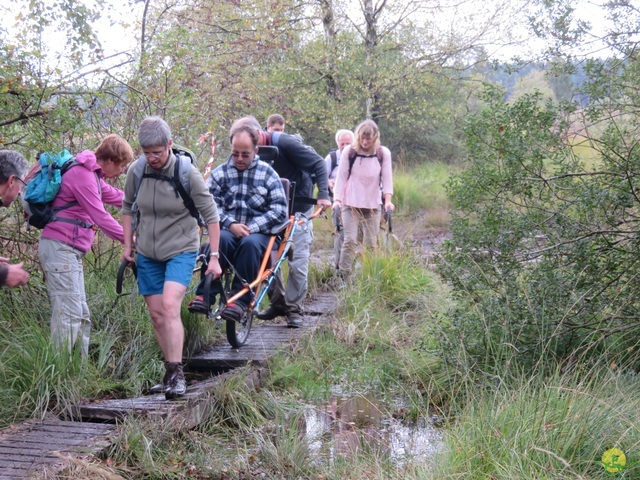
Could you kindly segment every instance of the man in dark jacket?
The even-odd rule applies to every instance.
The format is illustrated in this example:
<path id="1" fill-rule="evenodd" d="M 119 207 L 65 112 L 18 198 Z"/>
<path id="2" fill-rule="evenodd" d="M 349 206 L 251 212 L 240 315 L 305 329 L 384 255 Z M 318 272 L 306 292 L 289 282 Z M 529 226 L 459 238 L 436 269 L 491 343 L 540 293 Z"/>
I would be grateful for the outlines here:
<path id="1" fill-rule="evenodd" d="M 295 183 L 295 195 L 293 201 L 293 212 L 302 212 L 309 216 L 313 211 L 314 205 L 325 207 L 330 206 L 326 166 L 323 158 L 311 147 L 306 145 L 294 136 L 283 132 L 266 132 L 262 130 L 258 121 L 253 117 L 248 116 L 237 120 L 231 130 L 242 124 L 248 124 L 254 127 L 260 136 L 259 145 L 272 145 L 278 147 L 278 155 L 273 163 L 273 167 L 280 177 Z M 296 230 L 293 240 L 294 257 L 289 262 L 289 273 L 286 289 L 280 276 L 277 277 L 270 295 L 271 305 L 265 310 L 258 313 L 258 318 L 267 320 L 286 315 L 288 327 L 297 328 L 303 324 L 304 316 L 303 303 L 307 293 L 310 248 L 313 237 L 313 222 L 307 222 Z M 317 200 L 313 198 L 314 184 L 319 188 Z"/>
<path id="2" fill-rule="evenodd" d="M 17 152 L 10 150 L 0 150 L 0 206 L 9 207 L 17 197 L 24 183 L 23 179 L 28 167 L 28 163 L 24 156 Z M 22 268 L 24 263 L 14 264 L 9 264 L 9 259 L 0 256 L 0 286 L 15 287 L 21 286 L 26 284 L 29 278 L 29 274 Z"/>

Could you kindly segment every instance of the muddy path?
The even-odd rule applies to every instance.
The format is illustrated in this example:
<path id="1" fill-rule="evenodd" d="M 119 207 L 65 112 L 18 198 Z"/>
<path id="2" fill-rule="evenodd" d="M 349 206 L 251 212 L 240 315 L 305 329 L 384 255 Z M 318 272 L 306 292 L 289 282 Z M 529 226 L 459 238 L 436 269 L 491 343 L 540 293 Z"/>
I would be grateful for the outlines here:
<path id="1" fill-rule="evenodd" d="M 392 231 L 393 241 L 388 242 L 390 233 L 385 225 L 381 228 L 379 239 L 381 244 L 388 243 L 392 249 L 394 244 L 400 245 L 404 248 L 408 248 L 424 258 L 427 264 L 431 264 L 438 249 L 444 241 L 451 238 L 451 234 L 446 226 L 434 226 L 430 224 L 428 214 L 424 212 L 411 219 L 394 218 Z M 334 255 L 332 245 L 333 239 L 325 224 L 322 229 L 316 229 L 314 233 L 315 238 L 311 251 L 310 261 L 318 267 L 328 263 L 332 264 Z"/>

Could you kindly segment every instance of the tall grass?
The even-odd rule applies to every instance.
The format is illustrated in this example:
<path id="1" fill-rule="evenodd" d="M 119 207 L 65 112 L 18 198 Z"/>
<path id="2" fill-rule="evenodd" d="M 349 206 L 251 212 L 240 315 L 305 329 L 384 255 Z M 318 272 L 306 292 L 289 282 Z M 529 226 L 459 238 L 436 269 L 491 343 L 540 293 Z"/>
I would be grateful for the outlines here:
<path id="1" fill-rule="evenodd" d="M 436 466 L 436 478 L 488 478 L 511 479 L 547 478 L 604 478 L 606 474 L 601 462 L 603 453 L 612 448 L 620 448 L 630 460 L 639 458 L 640 434 L 637 411 L 640 406 L 640 388 L 636 376 L 613 370 L 608 366 L 597 365 L 589 369 L 581 368 L 566 372 L 558 369 L 551 375 L 539 374 L 506 382 L 499 382 L 495 388 L 479 388 L 473 393 L 445 437 L 446 447 Z M 633 460 L 620 478 L 640 478 L 640 469 Z"/>
<path id="2" fill-rule="evenodd" d="M 426 215 L 424 224 L 420 228 L 446 228 L 449 220 L 448 213 L 450 206 L 444 186 L 452 171 L 456 170 L 455 166 L 442 163 L 425 163 L 411 169 L 397 168 L 394 172 L 394 194 L 393 201 L 399 214 L 410 218 L 418 213 Z"/>
<path id="3" fill-rule="evenodd" d="M 295 392 L 306 399 L 327 399 L 335 385 L 340 385 L 343 390 L 358 393 L 372 390 L 378 392 L 403 391 L 419 397 L 415 404 L 420 405 L 423 415 L 427 410 L 430 395 L 421 390 L 428 385 L 435 386 L 430 377 L 440 371 L 440 362 L 432 352 L 434 344 L 430 329 L 438 313 L 447 302 L 446 297 L 438 292 L 446 291 L 435 275 L 424 267 L 419 259 L 408 250 L 364 255 L 360 272 L 353 285 L 341 292 L 339 312 L 329 328 L 302 342 L 298 347 L 306 353 L 292 356 L 282 355 L 275 362 L 271 372 L 269 387 Z"/>
<path id="4" fill-rule="evenodd" d="M 115 295 L 115 266 L 111 265 L 101 272 L 93 270 L 86 273 L 86 283 L 92 322 L 91 340 L 88 360 L 84 361 L 76 350 L 72 352 L 62 351 L 51 345 L 49 327 L 51 313 L 46 289 L 38 275 L 32 275 L 29 285 L 20 291 L 8 290 L 0 292 L 3 297 L 0 309 L 0 427 L 27 418 L 41 418 L 48 412 L 68 417 L 73 406 L 83 398 L 93 398 L 103 396 L 126 396 L 140 392 L 151 380 L 161 376 L 162 365 L 150 322 L 141 299 L 135 295 L 119 298 Z"/>

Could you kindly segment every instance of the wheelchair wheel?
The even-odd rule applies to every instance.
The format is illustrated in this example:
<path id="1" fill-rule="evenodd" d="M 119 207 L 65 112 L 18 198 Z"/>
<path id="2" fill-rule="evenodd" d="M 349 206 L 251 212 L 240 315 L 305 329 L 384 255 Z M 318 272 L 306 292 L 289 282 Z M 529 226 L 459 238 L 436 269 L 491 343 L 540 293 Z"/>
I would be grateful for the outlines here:
<path id="1" fill-rule="evenodd" d="M 247 309 L 239 322 L 232 320 L 226 320 L 226 332 L 228 341 L 233 348 L 239 348 L 245 343 L 249 336 L 249 335 L 255 314 L 255 309 Z"/>

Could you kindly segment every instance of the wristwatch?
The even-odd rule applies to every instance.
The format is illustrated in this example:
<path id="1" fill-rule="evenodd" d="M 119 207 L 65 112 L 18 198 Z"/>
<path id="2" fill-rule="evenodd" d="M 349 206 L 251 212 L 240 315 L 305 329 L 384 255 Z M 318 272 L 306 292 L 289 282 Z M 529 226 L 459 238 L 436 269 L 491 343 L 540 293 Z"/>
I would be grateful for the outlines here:
<path id="1" fill-rule="evenodd" d="M 219 258 L 220 256 L 219 252 L 212 252 L 211 251 L 210 256 L 213 257 Z"/>

